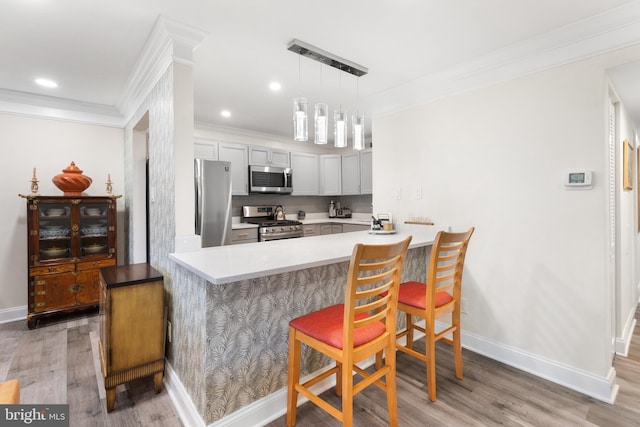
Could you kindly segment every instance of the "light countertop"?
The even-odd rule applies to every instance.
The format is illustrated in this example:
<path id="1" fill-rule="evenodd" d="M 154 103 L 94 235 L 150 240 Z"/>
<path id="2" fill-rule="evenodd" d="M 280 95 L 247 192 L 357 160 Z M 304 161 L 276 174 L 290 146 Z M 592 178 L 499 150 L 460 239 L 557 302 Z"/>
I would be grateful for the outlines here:
<path id="1" fill-rule="evenodd" d="M 312 224 L 322 224 L 329 223 L 362 225 L 370 225 L 371 221 L 371 214 L 356 214 L 351 218 L 329 218 L 327 214 L 309 214 L 305 219 L 300 221 L 303 225 Z M 232 229 L 236 229 L 257 228 L 259 225 L 240 222 L 240 218 L 234 218 L 232 225 Z M 292 220 L 298 220 L 297 215 L 291 215 L 287 214 L 285 219 Z"/>
<path id="2" fill-rule="evenodd" d="M 205 248 L 196 251 L 170 254 L 172 260 L 214 284 L 222 284 L 308 268 L 332 264 L 349 260 L 354 246 L 358 243 L 377 244 L 400 241 L 409 235 L 413 236 L 410 248 L 432 245 L 438 230 L 447 229 L 441 226 L 405 225 L 396 234 L 374 235 L 364 231 L 271 241 Z"/>

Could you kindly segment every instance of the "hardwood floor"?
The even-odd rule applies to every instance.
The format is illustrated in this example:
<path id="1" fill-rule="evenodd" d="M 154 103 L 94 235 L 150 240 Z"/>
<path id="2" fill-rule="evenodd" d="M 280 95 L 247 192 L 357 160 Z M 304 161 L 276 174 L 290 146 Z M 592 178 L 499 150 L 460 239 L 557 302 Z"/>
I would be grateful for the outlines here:
<path id="1" fill-rule="evenodd" d="M 427 400 L 424 364 L 402 353 L 398 353 L 398 397 L 399 425 L 403 427 L 450 426 L 640 426 L 640 326 L 636 326 L 628 357 L 617 357 L 614 364 L 620 389 L 615 405 L 607 404 L 468 351 L 463 351 L 465 379 L 456 380 L 450 346 L 437 345 L 437 370 L 438 400 L 434 404 Z M 97 350 L 98 332 L 97 314 L 88 314 L 64 320 L 42 322 L 36 330 L 28 330 L 25 321 L 0 324 L 0 380 L 19 378 L 21 385 L 21 399 L 23 403 L 69 403 L 70 426 L 182 426 L 165 389 L 157 396 L 153 390 L 152 377 L 117 387 L 115 410 L 107 415 Z M 371 386 L 355 398 L 355 427 L 388 426 L 385 394 L 380 390 Z M 337 421 L 309 402 L 298 408 L 297 426 L 340 426 Z M 338 405 L 339 400 L 332 389 L 322 395 Z M 272 427 L 282 427 L 286 424 L 283 416 L 266 425 Z"/>
<path id="2" fill-rule="evenodd" d="M 21 403 L 48 404 L 69 403 L 70 426 L 122 427 L 129 426 L 183 426 L 165 389 L 156 395 L 154 391 L 153 376 L 116 387 L 116 404 L 114 412 L 106 413 L 106 397 L 100 370 L 98 351 L 99 330 L 98 317 L 96 313 L 59 320 L 43 319 L 35 330 L 28 330 L 26 321 L 13 322 L 0 325 L 0 379 L 19 378 L 21 391 Z"/>

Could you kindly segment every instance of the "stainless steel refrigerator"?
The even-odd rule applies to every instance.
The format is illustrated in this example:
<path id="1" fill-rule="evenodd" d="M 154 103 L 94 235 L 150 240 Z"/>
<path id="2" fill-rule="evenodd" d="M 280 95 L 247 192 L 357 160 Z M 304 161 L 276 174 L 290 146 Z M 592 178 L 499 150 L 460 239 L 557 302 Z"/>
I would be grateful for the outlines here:
<path id="1" fill-rule="evenodd" d="M 231 162 L 195 159 L 194 165 L 195 169 L 196 213 L 195 224 L 196 234 L 201 236 L 202 247 L 220 246 L 231 244 L 231 226 L 232 222 L 231 207 L 232 198 L 231 193 Z"/>

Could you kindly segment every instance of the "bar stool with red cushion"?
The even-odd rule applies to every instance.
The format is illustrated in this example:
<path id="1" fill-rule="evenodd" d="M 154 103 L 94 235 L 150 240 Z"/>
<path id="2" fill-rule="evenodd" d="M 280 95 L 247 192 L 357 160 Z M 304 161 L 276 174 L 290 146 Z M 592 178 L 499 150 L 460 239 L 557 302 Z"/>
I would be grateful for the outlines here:
<path id="1" fill-rule="evenodd" d="M 398 310 L 406 314 L 406 329 L 397 334 L 397 338 L 406 337 L 406 345 L 397 344 L 397 349 L 426 362 L 428 394 L 430 401 L 436 401 L 435 348 L 435 342 L 441 340 L 453 346 L 456 375 L 458 379 L 463 379 L 460 319 L 460 307 L 462 276 L 465 256 L 471 235 L 475 231 L 473 226 L 467 232 L 454 233 L 441 231 L 437 235 L 431 250 L 428 268 L 426 284 L 421 282 L 406 282 L 401 284 L 398 299 Z M 425 333 L 425 353 L 420 353 L 413 348 L 414 329 Z M 435 320 L 441 318 L 450 313 L 450 320 L 446 328 L 437 333 L 435 331 Z M 425 327 L 421 327 L 415 323 L 416 317 L 424 319 Z"/>
<path id="2" fill-rule="evenodd" d="M 386 391 L 390 426 L 397 426 L 397 417 L 395 347 L 397 296 L 405 254 L 411 240 L 410 236 L 400 242 L 389 244 L 357 244 L 354 248 L 350 262 L 345 293 L 345 303 L 332 306 L 293 319 L 289 325 L 289 345 L 287 426 L 291 427 L 295 425 L 298 394 L 301 394 L 347 426 L 353 426 L 353 396 L 372 384 Z M 335 360 L 334 367 L 301 384 L 300 379 L 300 364 L 301 344 L 305 344 Z M 311 391 L 309 387 L 336 373 L 336 393 L 342 397 L 342 411 L 336 408 Z M 373 355 L 379 356 L 383 350 L 387 353 L 384 363 L 371 374 L 355 364 Z M 364 379 L 354 384 L 354 371 Z M 386 383 L 380 380 L 385 376 Z"/>

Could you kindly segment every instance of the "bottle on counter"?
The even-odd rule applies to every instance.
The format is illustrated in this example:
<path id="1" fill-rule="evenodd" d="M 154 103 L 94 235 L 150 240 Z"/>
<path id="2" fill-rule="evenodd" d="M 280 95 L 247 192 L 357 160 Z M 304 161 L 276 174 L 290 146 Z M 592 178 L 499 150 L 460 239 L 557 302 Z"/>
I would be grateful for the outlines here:
<path id="1" fill-rule="evenodd" d="M 331 200 L 329 206 L 329 218 L 335 218 L 336 216 L 336 211 L 335 207 L 334 202 L 335 201 Z"/>

